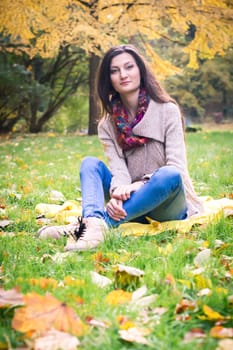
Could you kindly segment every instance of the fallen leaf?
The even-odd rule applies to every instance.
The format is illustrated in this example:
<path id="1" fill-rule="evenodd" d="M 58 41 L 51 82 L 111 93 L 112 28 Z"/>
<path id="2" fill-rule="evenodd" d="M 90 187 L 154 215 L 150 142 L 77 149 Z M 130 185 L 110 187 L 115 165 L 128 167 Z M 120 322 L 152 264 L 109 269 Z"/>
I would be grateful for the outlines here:
<path id="1" fill-rule="evenodd" d="M 118 315 L 120 316 L 117 316 L 117 320 L 120 326 L 120 329 L 124 330 L 128 330 L 127 329 L 135 327 L 135 323 L 132 320 L 125 316 L 121 315 Z"/>
<path id="2" fill-rule="evenodd" d="M 215 338 L 233 338 L 233 328 L 229 328 L 220 326 L 214 326 L 210 331 L 210 335 Z"/>
<path id="3" fill-rule="evenodd" d="M 71 276 L 65 276 L 63 280 L 64 284 L 64 285 L 69 286 L 74 286 L 78 287 L 83 286 L 85 285 L 85 281 L 81 279 L 77 279 Z"/>
<path id="4" fill-rule="evenodd" d="M 108 278 L 97 273 L 98 272 L 90 271 L 92 282 L 98 286 L 102 288 L 103 288 L 113 283 L 112 282 L 109 278 Z"/>
<path id="5" fill-rule="evenodd" d="M 198 290 L 204 289 L 207 288 L 211 289 L 212 288 L 212 284 L 211 280 L 205 277 L 200 274 L 201 275 L 198 275 L 194 276 L 195 286 Z"/>
<path id="6" fill-rule="evenodd" d="M 141 270 L 133 267 L 127 266 L 120 264 L 118 264 L 116 268 L 115 275 L 115 282 L 116 288 L 126 288 L 131 286 L 133 287 L 138 286 L 142 276 L 144 275 L 144 272 Z"/>
<path id="7" fill-rule="evenodd" d="M 197 267 L 201 267 L 207 265 L 207 264 L 209 261 L 211 254 L 211 249 L 205 249 L 203 250 L 197 254 L 197 255 L 194 259 L 194 263 Z"/>
<path id="8" fill-rule="evenodd" d="M 200 319 L 204 320 L 217 321 L 221 320 L 228 319 L 228 317 L 226 317 L 215 311 L 213 309 L 206 305 L 203 305 L 203 311 L 205 315 L 203 316 L 199 316 Z"/>
<path id="9" fill-rule="evenodd" d="M 55 279 L 51 278 L 46 278 L 43 277 L 39 278 L 33 278 L 29 279 L 30 284 L 35 286 L 39 286 L 42 289 L 52 288 L 56 288 L 58 284 L 58 283 Z"/>
<path id="10" fill-rule="evenodd" d="M 147 335 L 151 332 L 150 331 L 144 328 L 133 327 L 126 330 L 119 330 L 119 334 L 121 338 L 122 339 L 129 342 L 133 342 L 141 344 L 148 345 L 150 344 L 146 338 L 145 339 L 145 335 Z"/>
<path id="11" fill-rule="evenodd" d="M 231 306 L 232 308 L 233 304 L 233 295 L 229 295 L 231 296 L 227 296 L 229 297 L 227 298 L 229 306 Z"/>
<path id="12" fill-rule="evenodd" d="M 23 296 L 16 288 L 12 288 L 14 289 L 8 290 L 0 289 L 0 308 L 14 307 L 16 306 L 23 305 L 24 303 Z"/>
<path id="13" fill-rule="evenodd" d="M 175 312 L 178 314 L 182 313 L 186 311 L 193 311 L 197 309 L 197 306 L 195 302 L 190 300 L 184 299 L 182 299 L 181 302 L 176 305 Z"/>
<path id="14" fill-rule="evenodd" d="M 127 292 L 123 290 L 119 289 L 117 290 L 115 290 L 108 293 L 106 297 L 106 302 L 111 305 L 117 305 L 127 303 L 132 300 L 132 294 L 131 292 Z"/>
<path id="15" fill-rule="evenodd" d="M 25 305 L 19 309 L 16 310 L 14 317 L 12 321 L 12 327 L 17 330 L 23 333 L 27 333 L 30 337 L 36 332 L 43 332 L 48 330 L 54 328 L 60 331 L 67 332 L 79 336 L 84 334 L 85 330 L 85 326 L 78 316 L 76 314 L 73 309 L 69 307 L 48 293 L 44 296 L 33 292 L 28 294 L 24 296 L 24 301 Z"/>
<path id="16" fill-rule="evenodd" d="M 52 255 L 48 254 L 44 254 L 41 258 L 41 262 L 43 262 L 43 263 L 49 260 L 50 260 L 54 261 L 58 263 L 62 263 L 67 257 L 72 255 L 74 253 L 70 251 L 71 252 L 57 252 L 56 254 Z"/>
<path id="17" fill-rule="evenodd" d="M 90 316 L 86 316 L 85 320 L 87 324 L 95 327 L 108 328 L 109 328 L 110 325 L 108 325 L 110 324 L 104 321 L 97 320 Z"/>
<path id="18" fill-rule="evenodd" d="M 171 243 L 169 243 L 164 247 L 158 247 L 157 249 L 159 254 L 166 256 L 170 254 L 173 250 L 173 247 Z"/>
<path id="19" fill-rule="evenodd" d="M 165 282 L 167 285 L 171 285 L 175 286 L 176 285 L 176 281 L 174 277 L 170 274 L 167 274 L 165 278 Z"/>
<path id="20" fill-rule="evenodd" d="M 213 293 L 212 292 L 209 288 L 203 288 L 205 289 L 201 289 L 197 294 L 197 296 L 209 296 Z"/>
<path id="21" fill-rule="evenodd" d="M 52 202 L 58 203 L 62 203 L 65 202 L 65 198 L 63 194 L 60 192 L 55 190 L 51 190 L 49 194 L 49 200 Z"/>
<path id="22" fill-rule="evenodd" d="M 206 335 L 203 329 L 199 328 L 194 328 L 192 329 L 185 334 L 183 341 L 184 343 L 188 343 L 194 340 L 195 339 L 205 338 L 206 336 Z"/>
<path id="23" fill-rule="evenodd" d="M 52 329 L 35 340 L 34 349 L 35 350 L 76 350 L 78 345 L 80 345 L 80 342 L 77 337 L 74 336 L 64 332 L 58 331 L 54 329 Z"/>
<path id="24" fill-rule="evenodd" d="M 233 348 L 233 340 L 229 339 L 223 339 L 219 341 L 218 346 L 216 349 L 217 350 L 232 350 Z"/>
<path id="25" fill-rule="evenodd" d="M 132 297 L 131 304 L 143 307 L 149 306 L 152 302 L 154 302 L 157 297 L 157 295 L 155 294 L 150 295 L 146 295 L 148 291 L 147 287 L 145 285 L 140 288 L 139 288 L 132 293 Z"/>
<path id="26" fill-rule="evenodd" d="M 10 220 L 0 220 L 0 228 L 4 228 L 14 223 L 14 221 Z"/>

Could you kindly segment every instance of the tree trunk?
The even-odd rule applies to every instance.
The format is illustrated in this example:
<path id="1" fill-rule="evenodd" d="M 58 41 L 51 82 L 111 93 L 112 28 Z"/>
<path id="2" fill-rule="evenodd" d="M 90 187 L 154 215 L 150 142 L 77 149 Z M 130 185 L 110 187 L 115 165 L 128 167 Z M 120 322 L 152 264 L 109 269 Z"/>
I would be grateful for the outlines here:
<path id="1" fill-rule="evenodd" d="M 89 64 L 89 116 L 88 135 L 96 135 L 97 133 L 97 127 L 98 121 L 100 114 L 100 108 L 99 108 L 97 96 L 95 86 L 96 77 L 98 66 L 100 61 L 100 57 L 96 56 L 95 54 L 91 54 Z"/>

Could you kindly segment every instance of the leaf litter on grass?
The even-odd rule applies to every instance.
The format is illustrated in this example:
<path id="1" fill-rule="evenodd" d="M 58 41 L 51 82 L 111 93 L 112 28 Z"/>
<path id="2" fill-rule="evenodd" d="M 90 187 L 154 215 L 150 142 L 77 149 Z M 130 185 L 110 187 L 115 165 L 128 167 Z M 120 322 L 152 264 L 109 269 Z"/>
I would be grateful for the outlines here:
<path id="1" fill-rule="evenodd" d="M 1 191 L 5 220 L 13 220 L 14 237 L 1 235 L 0 259 L 1 257 L 1 285 L 5 294 L 5 306 L 0 309 L 7 317 L 0 333 L 7 334 L 9 320 L 23 331 L 23 338 L 11 327 L 9 342 L 27 343 L 31 338 L 35 349 L 39 349 L 46 344 L 60 342 L 68 336 L 73 337 L 70 343 L 75 345 L 80 342 L 83 349 L 107 348 L 110 342 L 113 350 L 121 349 L 124 341 L 124 347 L 138 349 L 142 347 L 155 348 L 155 344 L 162 344 L 162 348 L 171 348 L 171 341 L 176 342 L 178 349 L 182 349 L 183 344 L 201 344 L 202 349 L 228 350 L 232 348 L 232 316 L 233 312 L 232 289 L 233 266 L 232 257 L 232 219 L 225 219 L 219 224 L 192 228 L 193 232 L 169 235 L 164 232 L 163 239 L 143 237 L 133 239 L 117 235 L 95 252 L 65 254 L 62 242 L 46 242 L 37 241 L 34 234 L 38 228 L 36 220 L 32 217 L 36 204 L 47 201 L 53 189 L 65 194 L 67 201 L 77 199 L 78 172 L 68 160 L 69 153 L 78 163 L 87 152 L 88 146 L 90 153 L 96 151 L 96 140 L 85 141 L 75 138 L 60 139 L 55 136 L 49 140 L 50 144 L 45 146 L 45 138 L 34 138 L 32 144 L 26 140 L 20 139 L 7 146 L 14 148 L 11 158 L 6 158 L 8 163 L 16 163 L 4 178 L 5 168 L 1 178 L 7 191 Z M 216 181 L 214 188 L 221 187 L 218 192 L 227 195 L 227 186 L 223 187 L 223 182 L 219 183 L 219 178 L 224 179 L 225 174 L 221 173 L 208 182 L 208 189 L 212 187 L 211 181 Z M 115 269 L 118 264 L 125 264 L 126 268 L 121 277 L 116 282 Z M 81 330 L 87 327 L 87 333 L 65 328 L 64 323 L 69 324 L 69 319 Z M 124 275 L 131 268 L 144 272 L 132 278 Z M 38 317 L 38 335 L 28 321 Z M 48 149 L 59 151 L 59 157 L 53 156 L 53 160 L 48 159 Z M 101 336 L 98 342 L 88 343 L 87 339 L 94 339 L 100 329 Z M 202 170 L 196 168 L 195 178 L 202 179 Z M 26 149 L 30 146 L 30 152 L 20 152 L 22 141 Z M 4 226 L 3 231 L 7 233 L 11 230 L 12 226 Z M 211 166 L 211 161 L 203 171 L 203 177 Z M 8 308 L 13 310 L 13 316 L 7 312 Z M 75 143 L 79 152 L 73 152 Z M 0 334 L 1 345 L 5 338 Z M 195 156 L 195 142 L 192 147 Z M 215 172 L 218 171 L 216 159 Z M 52 144 L 61 146 L 52 148 Z M 24 231 L 23 236 L 17 233 Z M 21 303 L 23 297 L 24 305 L 16 303 Z M 30 263 L 33 268 L 30 273 Z M 227 137 L 222 142 L 227 142 Z"/>

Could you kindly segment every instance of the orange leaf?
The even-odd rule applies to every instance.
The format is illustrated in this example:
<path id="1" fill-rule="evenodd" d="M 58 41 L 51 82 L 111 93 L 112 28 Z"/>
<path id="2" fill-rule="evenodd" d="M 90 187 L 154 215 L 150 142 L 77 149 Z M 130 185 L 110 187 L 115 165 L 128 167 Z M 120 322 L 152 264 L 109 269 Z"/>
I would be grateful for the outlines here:
<path id="1" fill-rule="evenodd" d="M 220 326 L 214 326 L 210 331 L 210 335 L 215 338 L 233 338 L 233 328 L 228 328 Z"/>
<path id="2" fill-rule="evenodd" d="M 33 285 L 38 286 L 42 289 L 46 289 L 50 287 L 55 288 L 56 288 L 58 283 L 55 279 L 51 278 L 46 278 L 43 277 L 39 278 L 32 278 L 28 281 Z"/>
<path id="3" fill-rule="evenodd" d="M 132 297 L 132 293 L 124 291 L 120 289 L 119 290 L 115 290 L 107 294 L 109 295 L 106 296 L 106 300 L 108 304 L 115 305 L 126 303 L 130 301 L 131 301 Z"/>
<path id="4" fill-rule="evenodd" d="M 17 330 L 23 333 L 26 333 L 31 336 L 35 332 L 42 332 L 54 328 L 58 330 L 80 336 L 85 332 L 85 326 L 78 316 L 75 314 L 74 310 L 69 307 L 65 304 L 55 298 L 50 294 L 43 296 L 36 293 L 30 293 L 24 296 L 25 307 L 24 305 L 22 308 L 16 310 L 12 323 L 12 327 Z"/>
<path id="5" fill-rule="evenodd" d="M 0 308 L 16 306 L 25 304 L 24 303 L 23 298 L 23 296 L 22 294 L 18 292 L 16 288 L 9 290 L 0 289 Z"/>

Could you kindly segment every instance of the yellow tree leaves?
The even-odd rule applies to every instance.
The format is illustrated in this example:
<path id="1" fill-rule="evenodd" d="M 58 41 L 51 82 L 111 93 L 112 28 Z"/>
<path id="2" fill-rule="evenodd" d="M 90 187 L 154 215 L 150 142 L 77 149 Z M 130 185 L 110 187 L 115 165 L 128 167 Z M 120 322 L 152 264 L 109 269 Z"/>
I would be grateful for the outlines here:
<path id="1" fill-rule="evenodd" d="M 191 24 L 195 29 L 195 35 L 183 50 L 190 56 L 189 67 L 196 68 L 198 64 L 198 58 L 213 58 L 216 53 L 222 55 L 232 42 L 231 29 L 233 14 L 233 10 L 227 1 L 209 1 L 189 0 L 184 2 L 180 0 L 149 1 L 109 0 L 79 1 L 71 2 L 67 0 L 53 1 L 40 0 L 36 2 L 32 0 L 3 0 L 0 4 L 0 30 L 7 34 L 11 34 L 13 42 L 20 40 L 24 46 L 20 49 L 27 52 L 31 57 L 39 53 L 42 57 L 52 57 L 57 53 L 61 45 L 76 45 L 82 48 L 88 53 L 99 53 L 120 42 L 122 38 L 131 38 L 138 35 L 142 36 L 144 42 L 164 37 L 169 40 L 169 29 L 185 36 Z M 150 50 L 149 54 L 158 70 L 162 69 L 162 73 L 173 74 L 177 72 L 175 68 L 166 62 Z"/>

